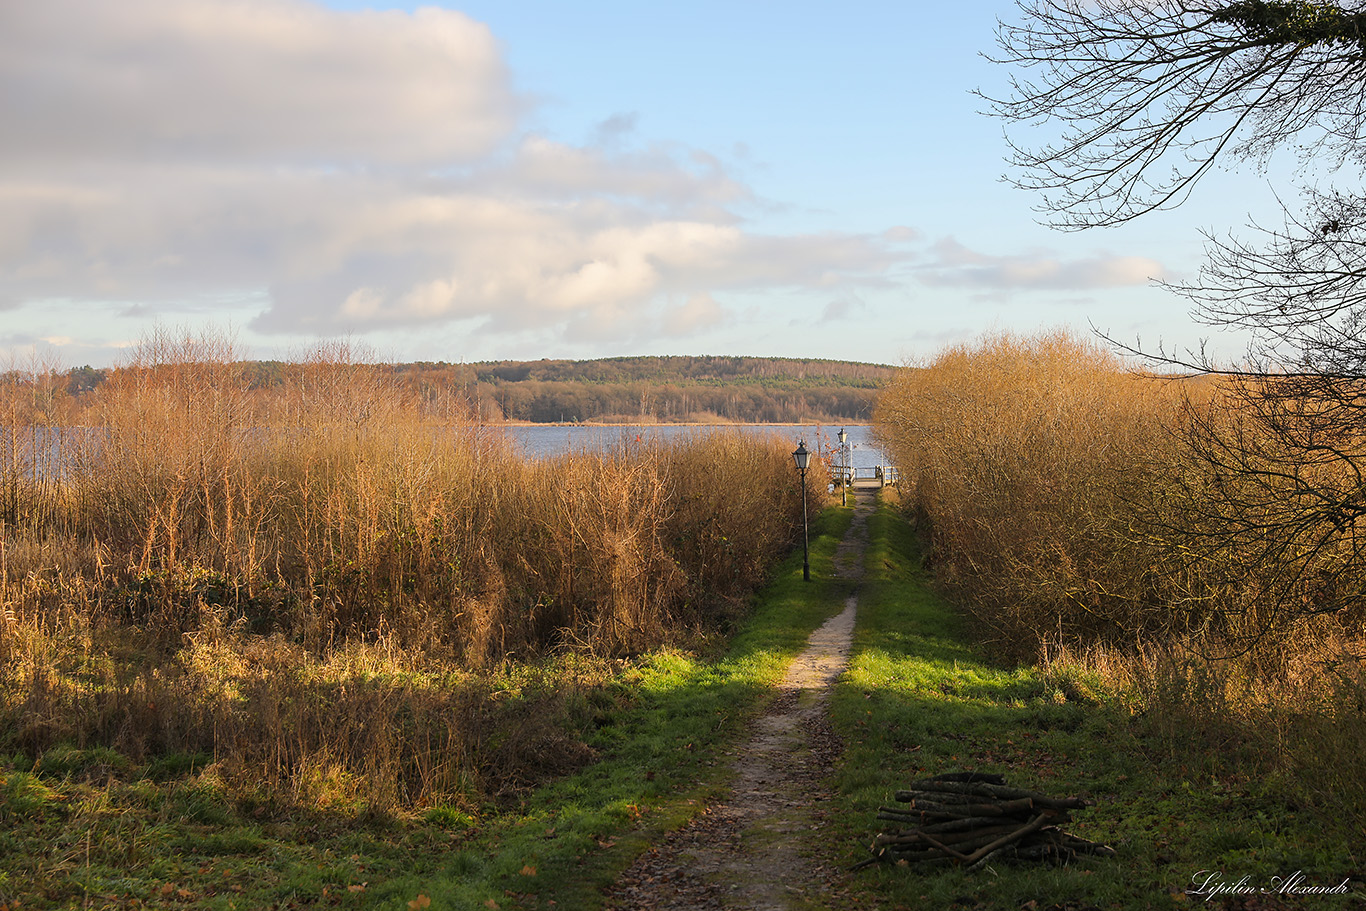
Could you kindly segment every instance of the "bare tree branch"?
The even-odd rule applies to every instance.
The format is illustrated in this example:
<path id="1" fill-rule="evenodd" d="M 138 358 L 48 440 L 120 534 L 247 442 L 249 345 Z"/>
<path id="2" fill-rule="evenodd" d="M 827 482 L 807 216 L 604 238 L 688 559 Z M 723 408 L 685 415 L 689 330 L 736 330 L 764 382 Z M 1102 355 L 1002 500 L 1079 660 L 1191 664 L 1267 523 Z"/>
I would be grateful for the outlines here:
<path id="1" fill-rule="evenodd" d="M 1219 159 L 1232 155 L 1263 161 L 1273 150 L 1298 140 L 1301 154 L 1319 161 L 1366 163 L 1362 141 L 1366 110 L 1366 16 L 1361 3 L 1188 0 L 1019 0 L 1022 22 L 998 26 L 999 61 L 1013 69 L 1010 97 L 999 99 L 983 96 L 994 113 L 1029 139 L 1011 139 L 1014 184 L 1041 194 L 1040 210 L 1054 227 L 1076 229 L 1122 223 L 1147 212 L 1179 205 Z M 1034 144 L 1040 128 L 1062 126 L 1055 140 Z"/>

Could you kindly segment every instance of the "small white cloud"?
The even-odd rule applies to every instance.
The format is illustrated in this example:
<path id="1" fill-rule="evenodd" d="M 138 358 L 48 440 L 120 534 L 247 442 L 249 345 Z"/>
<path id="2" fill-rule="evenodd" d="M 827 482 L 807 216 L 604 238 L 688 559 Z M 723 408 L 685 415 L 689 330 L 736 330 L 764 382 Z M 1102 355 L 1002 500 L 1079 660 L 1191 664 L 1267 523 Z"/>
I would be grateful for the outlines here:
<path id="1" fill-rule="evenodd" d="M 912 228 L 905 226 L 895 226 L 886 230 L 882 233 L 882 237 L 886 242 L 901 244 L 912 243 L 920 240 L 922 236 L 920 232 Z"/>
<path id="2" fill-rule="evenodd" d="M 825 307 L 821 318 L 821 322 L 837 322 L 849 319 L 859 312 L 866 308 L 866 304 L 861 300 L 851 296 L 847 296 L 830 301 Z"/>
<path id="3" fill-rule="evenodd" d="M 724 322 L 725 314 L 718 302 L 708 293 L 695 294 L 682 306 L 666 311 L 662 322 L 665 332 L 672 337 L 692 335 L 702 330 L 713 328 Z"/>
<path id="4" fill-rule="evenodd" d="M 594 132 L 594 145 L 613 146 L 619 143 L 625 138 L 636 131 L 640 116 L 634 112 L 615 114 L 596 125 Z"/>
<path id="5" fill-rule="evenodd" d="M 1142 285 L 1165 277 L 1166 271 L 1160 263 L 1150 258 L 1099 253 L 1085 259 L 1062 260 L 1046 252 L 995 256 L 973 251 L 950 237 L 935 243 L 931 249 L 931 261 L 919 268 L 921 280 L 933 286 L 971 287 L 994 290 L 1084 290 Z"/>

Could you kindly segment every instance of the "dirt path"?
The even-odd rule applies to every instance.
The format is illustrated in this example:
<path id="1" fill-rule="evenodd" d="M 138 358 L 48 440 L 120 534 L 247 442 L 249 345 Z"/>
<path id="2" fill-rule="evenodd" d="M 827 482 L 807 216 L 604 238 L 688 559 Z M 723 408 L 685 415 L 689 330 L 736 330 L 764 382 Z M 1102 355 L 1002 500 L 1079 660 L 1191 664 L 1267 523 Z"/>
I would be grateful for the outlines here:
<path id="1" fill-rule="evenodd" d="M 734 782 L 731 794 L 642 856 L 621 878 L 605 902 L 609 911 L 682 911 L 686 909 L 745 909 L 775 911 L 832 907 L 838 871 L 828 869 L 803 849 L 812 843 L 804 834 L 820 828 L 827 794 L 822 792 L 823 782 L 842 747 L 829 726 L 826 710 L 829 689 L 845 668 L 853 633 L 857 593 L 847 599 L 844 610 L 813 633 L 804 652 L 790 666 L 777 699 L 757 722 L 752 736 L 731 756 Z M 836 551 L 836 567 L 840 578 L 859 579 L 868 538 L 866 519 L 872 509 L 873 493 L 864 491 L 858 498 L 853 524 Z"/>

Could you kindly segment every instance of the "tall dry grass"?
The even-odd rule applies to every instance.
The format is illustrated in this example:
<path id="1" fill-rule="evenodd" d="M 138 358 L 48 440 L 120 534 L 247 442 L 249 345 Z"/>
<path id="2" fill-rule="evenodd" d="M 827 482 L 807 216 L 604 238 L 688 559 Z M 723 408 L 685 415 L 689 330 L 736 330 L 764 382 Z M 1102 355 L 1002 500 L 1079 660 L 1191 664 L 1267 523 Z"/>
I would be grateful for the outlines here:
<path id="1" fill-rule="evenodd" d="M 1210 432 L 1252 432 L 1215 383 L 1136 374 L 1100 345 L 1057 332 L 1030 337 L 997 335 L 947 349 L 924 367 L 905 369 L 882 397 L 876 418 L 879 437 L 913 485 L 908 501 L 927 543 L 935 580 L 969 611 L 984 639 L 1008 657 L 1042 660 L 1056 677 L 1095 674 L 1143 708 L 1174 746 L 1208 754 L 1239 743 L 1251 762 L 1289 774 L 1316 796 L 1366 818 L 1359 746 L 1366 738 L 1366 635 L 1357 612 L 1288 612 L 1276 595 L 1291 569 L 1306 600 L 1323 575 L 1292 566 L 1308 549 L 1274 536 L 1230 537 L 1224 533 L 1229 500 L 1244 504 L 1249 528 L 1257 528 L 1255 509 L 1278 509 L 1267 471 L 1239 478 L 1208 459 Z M 1245 438 L 1247 458 L 1263 458 L 1267 449 Z M 1336 553 L 1325 547 L 1313 555 L 1331 569 Z"/>
<path id="2" fill-rule="evenodd" d="M 882 396 L 877 416 L 879 438 L 914 486 L 912 502 L 930 542 L 938 580 L 969 608 L 1001 649 L 1031 656 L 1042 638 L 1129 636 L 1167 626 L 1172 616 L 1161 609 L 1162 590 L 1153 566 L 1157 556 L 1135 524 L 1134 504 L 1143 500 L 1175 449 L 1171 421 L 1181 402 L 1181 389 L 1170 380 L 1130 373 L 1102 347 L 1060 332 L 1028 338 L 1002 334 L 945 350 L 924 368 L 905 370 Z"/>
<path id="3" fill-rule="evenodd" d="M 37 753 L 63 741 L 111 744 L 139 757 L 171 750 L 212 753 L 232 773 L 283 795 L 319 800 L 324 791 L 384 805 L 443 800 L 523 773 L 489 771 L 499 713 L 516 715 L 520 746 L 503 757 L 538 756 L 544 766 L 582 754 L 552 724 L 579 682 L 600 677 L 602 663 L 724 625 L 799 531 L 801 496 L 786 444 L 717 433 L 680 444 L 621 445 L 609 453 L 580 452 L 546 462 L 522 459 L 495 429 L 481 426 L 439 390 L 412 396 L 388 368 L 345 345 L 325 346 L 289 366 L 288 382 L 271 395 L 252 389 L 228 341 L 158 332 L 96 391 L 94 427 L 60 431 L 85 445 L 59 472 L 37 471 L 19 455 L 6 462 L 0 589 L 0 728 L 15 733 L 12 745 Z M 536 690 L 539 709 L 501 707 L 492 681 L 519 660 L 532 663 L 568 653 L 583 660 L 552 659 L 577 671 Z M 17 376 L 6 413 L 11 441 L 35 425 L 16 405 L 39 375 Z M 538 736 L 555 744 L 538 752 Z"/>

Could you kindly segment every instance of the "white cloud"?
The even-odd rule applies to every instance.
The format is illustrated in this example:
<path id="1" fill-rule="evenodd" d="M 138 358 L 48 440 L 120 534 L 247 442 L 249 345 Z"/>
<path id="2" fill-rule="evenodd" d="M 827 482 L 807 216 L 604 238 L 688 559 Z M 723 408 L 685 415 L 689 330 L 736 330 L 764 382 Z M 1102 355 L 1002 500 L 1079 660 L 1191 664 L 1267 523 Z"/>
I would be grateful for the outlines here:
<path id="1" fill-rule="evenodd" d="M 718 302 L 709 294 L 695 294 L 681 306 L 665 312 L 662 326 L 669 335 L 675 337 L 691 335 L 703 330 L 713 328 L 723 323 L 726 318 L 725 312 Z"/>
<path id="2" fill-rule="evenodd" d="M 505 138 L 519 113 L 499 46 L 486 27 L 457 12 L 428 7 L 413 13 L 365 12 L 342 15 L 299 0 L 46 0 L 5 4 L 0 17 L 0 83 L 18 90 L 0 93 L 0 119 L 7 125 L 0 160 L 9 165 L 127 161 L 176 161 L 327 165 L 418 163 L 447 166 L 480 159 Z"/>
<path id="3" fill-rule="evenodd" d="M 913 228 L 900 225 L 894 226 L 884 231 L 882 235 L 884 240 L 894 243 L 912 243 L 921 240 L 921 233 Z"/>
<path id="4" fill-rule="evenodd" d="M 1099 253 L 1087 258 L 1063 260 L 1046 251 L 1009 255 L 988 255 L 970 249 L 950 237 L 933 245 L 929 262 L 920 267 L 921 280 L 930 285 L 972 287 L 1000 290 L 1084 290 L 1144 285 L 1167 274 L 1162 264 L 1150 258 Z"/>
<path id="5" fill-rule="evenodd" d="M 826 323 L 839 322 L 851 319 L 859 312 L 866 309 L 866 304 L 861 300 L 855 297 L 843 297 L 830 301 L 826 306 L 822 314 L 821 321 Z"/>
<path id="6" fill-rule="evenodd" d="M 715 292 L 798 287 L 843 290 L 883 283 L 913 233 L 764 236 L 747 230 L 737 210 L 754 200 L 718 159 L 700 150 L 660 143 L 627 147 L 637 118 L 621 114 L 598 126 L 593 144 L 573 146 L 519 131 L 520 106 L 496 40 L 482 24 L 448 11 L 338 13 L 302 0 L 47 0 L 6 4 L 0 12 L 0 84 L 17 89 L 0 93 L 0 286 L 7 290 L 0 307 L 47 300 L 108 301 L 124 315 L 188 313 L 218 299 L 256 304 L 247 324 L 257 332 L 327 334 L 471 320 L 491 332 L 558 332 L 574 338 L 603 338 L 644 331 L 694 332 L 725 320 Z"/>

